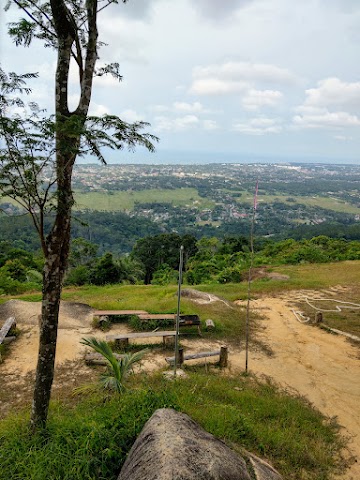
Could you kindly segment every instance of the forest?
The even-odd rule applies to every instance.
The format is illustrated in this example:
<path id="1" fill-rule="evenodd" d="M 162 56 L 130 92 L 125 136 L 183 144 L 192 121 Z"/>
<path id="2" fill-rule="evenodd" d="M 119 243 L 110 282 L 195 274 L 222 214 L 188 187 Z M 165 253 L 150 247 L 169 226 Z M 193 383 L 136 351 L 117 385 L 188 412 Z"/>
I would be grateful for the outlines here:
<path id="1" fill-rule="evenodd" d="M 252 257 L 251 246 L 248 238 L 244 236 L 226 236 L 221 240 L 215 237 L 203 237 L 197 241 L 195 236 L 187 234 L 182 236 L 175 233 L 161 233 L 136 240 L 130 254 L 117 255 L 109 251 L 103 253 L 97 244 L 80 237 L 72 240 L 69 264 L 65 278 L 65 285 L 74 285 L 140 284 L 170 285 L 177 282 L 178 276 L 180 246 L 184 245 L 184 283 L 192 285 L 216 283 L 220 284 L 235 283 L 246 281 Z M 322 263 L 360 259 L 360 241 L 319 235 L 315 237 L 300 240 L 288 239 L 277 241 L 263 238 L 255 239 L 253 257 L 253 266 L 270 268 L 277 265 L 292 265 L 310 263 Z M 32 289 L 41 290 L 43 259 L 39 251 L 31 252 L 25 249 L 25 242 L 19 242 L 0 241 L 0 294 L 16 294 Z"/>

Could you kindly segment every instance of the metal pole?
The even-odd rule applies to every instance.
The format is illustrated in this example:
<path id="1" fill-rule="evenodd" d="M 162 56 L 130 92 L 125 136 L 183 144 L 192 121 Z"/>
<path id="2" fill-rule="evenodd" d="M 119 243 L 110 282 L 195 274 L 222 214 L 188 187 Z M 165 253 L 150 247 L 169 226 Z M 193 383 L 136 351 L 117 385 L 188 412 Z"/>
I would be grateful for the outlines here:
<path id="1" fill-rule="evenodd" d="M 245 366 L 245 370 L 247 374 L 248 370 L 249 343 L 250 318 L 250 302 L 251 288 L 252 274 L 254 255 L 254 233 L 255 219 L 257 204 L 258 181 L 257 180 L 254 199 L 252 220 L 251 225 L 250 240 L 251 258 L 249 270 L 248 281 L 247 303 L 246 314 L 245 339 L 245 349 L 246 353 Z"/>
<path id="2" fill-rule="evenodd" d="M 177 296 L 178 294 L 177 303 L 176 328 L 175 343 L 175 351 L 174 374 L 174 379 L 176 376 L 177 367 L 179 355 L 178 349 L 179 341 L 179 330 L 180 310 L 181 288 L 182 281 L 183 259 L 184 248 L 182 245 L 180 248 L 179 275 L 178 282 L 178 289 Z"/>

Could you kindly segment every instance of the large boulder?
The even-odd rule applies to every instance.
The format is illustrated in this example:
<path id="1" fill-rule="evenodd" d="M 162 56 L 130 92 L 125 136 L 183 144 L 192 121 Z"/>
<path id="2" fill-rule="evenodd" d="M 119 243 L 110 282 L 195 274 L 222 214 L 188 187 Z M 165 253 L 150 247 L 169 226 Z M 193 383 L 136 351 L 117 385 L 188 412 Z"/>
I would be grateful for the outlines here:
<path id="1" fill-rule="evenodd" d="M 282 480 L 282 478 L 271 466 L 252 455 L 246 461 L 225 444 L 203 429 L 188 416 L 170 409 L 158 409 L 146 424 L 135 442 L 117 480 L 250 480 L 254 478 L 261 480 Z"/>

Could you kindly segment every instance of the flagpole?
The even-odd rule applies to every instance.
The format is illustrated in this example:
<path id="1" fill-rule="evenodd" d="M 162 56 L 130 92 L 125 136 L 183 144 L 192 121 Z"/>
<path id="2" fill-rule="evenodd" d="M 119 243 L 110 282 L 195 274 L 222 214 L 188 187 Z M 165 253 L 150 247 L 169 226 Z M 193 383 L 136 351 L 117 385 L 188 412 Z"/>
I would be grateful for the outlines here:
<path id="1" fill-rule="evenodd" d="M 248 276 L 247 306 L 246 311 L 245 341 L 245 350 L 246 354 L 245 365 L 245 371 L 247 374 L 248 370 L 249 344 L 250 317 L 250 299 L 251 289 L 252 273 L 254 257 L 254 234 L 255 218 L 257 206 L 258 183 L 257 179 L 254 198 L 252 217 L 250 235 L 250 253 L 251 251 L 250 260 L 250 264 Z"/>
<path id="2" fill-rule="evenodd" d="M 182 280 L 183 262 L 183 258 L 184 248 L 182 245 L 180 248 L 179 275 L 178 282 L 178 289 L 177 308 L 176 323 L 175 346 L 175 350 L 174 373 L 174 377 L 176 377 L 177 367 L 178 362 L 179 358 L 179 351 L 178 347 L 179 343 L 179 334 L 180 312 L 180 308 L 181 288 Z"/>

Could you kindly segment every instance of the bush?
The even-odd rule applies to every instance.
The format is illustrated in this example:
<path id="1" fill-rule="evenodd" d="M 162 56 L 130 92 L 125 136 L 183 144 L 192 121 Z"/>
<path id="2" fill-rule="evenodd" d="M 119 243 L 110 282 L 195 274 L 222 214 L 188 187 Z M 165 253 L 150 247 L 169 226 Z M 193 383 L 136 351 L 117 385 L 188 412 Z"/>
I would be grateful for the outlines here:
<path id="1" fill-rule="evenodd" d="M 81 286 L 89 283 L 90 276 L 89 271 L 89 267 L 84 265 L 80 265 L 76 267 L 71 269 L 68 273 L 66 277 L 65 284 L 70 285 L 76 285 Z"/>
<path id="2" fill-rule="evenodd" d="M 90 273 L 90 280 L 92 284 L 99 285 L 103 285 L 107 284 L 118 283 L 120 279 L 120 273 L 121 275 L 120 267 L 114 262 L 112 253 L 107 253 L 102 257 L 100 258 L 95 266 Z"/>
<path id="3" fill-rule="evenodd" d="M 222 270 L 218 276 L 217 277 L 217 281 L 220 283 L 238 283 L 242 281 L 243 280 L 242 273 L 239 267 L 238 266 L 234 266 L 232 267 L 228 267 Z"/>
<path id="4" fill-rule="evenodd" d="M 163 264 L 153 275 L 153 277 L 151 283 L 157 285 L 163 285 L 176 284 L 178 280 L 178 272 L 170 267 L 169 265 L 165 264 Z"/>

